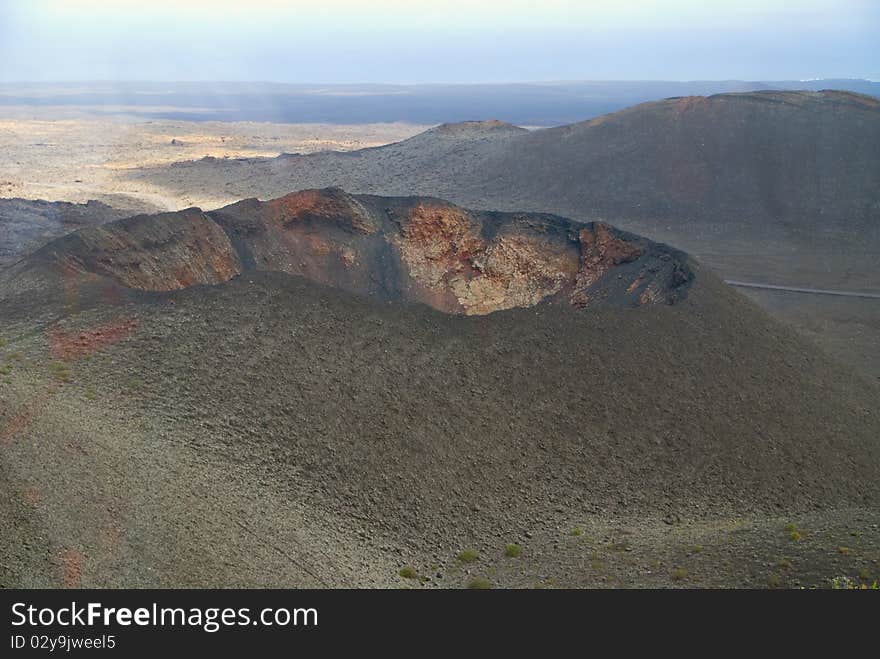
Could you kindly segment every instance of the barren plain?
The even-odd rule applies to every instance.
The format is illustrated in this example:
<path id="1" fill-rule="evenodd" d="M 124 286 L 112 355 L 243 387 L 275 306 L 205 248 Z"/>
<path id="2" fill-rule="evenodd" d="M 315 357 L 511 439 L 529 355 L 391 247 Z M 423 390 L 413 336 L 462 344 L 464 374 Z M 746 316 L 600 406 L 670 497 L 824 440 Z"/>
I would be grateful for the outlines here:
<path id="1" fill-rule="evenodd" d="M 3 107 L 0 116 L 0 150 L 5 156 L 0 162 L 0 198 L 20 198 L 83 203 L 92 199 L 102 201 L 116 208 L 138 212 L 177 210 L 191 206 L 215 208 L 240 199 L 233 193 L 217 193 L 214 180 L 181 193 L 141 180 L 133 180 L 130 174 L 140 169 L 205 158 L 273 157 L 285 153 L 312 153 L 325 150 L 346 151 L 381 145 L 411 137 L 428 127 L 402 123 L 353 125 L 309 124 L 278 124 L 251 122 L 146 121 L 121 114 L 102 120 L 72 109 L 54 109 Z"/>

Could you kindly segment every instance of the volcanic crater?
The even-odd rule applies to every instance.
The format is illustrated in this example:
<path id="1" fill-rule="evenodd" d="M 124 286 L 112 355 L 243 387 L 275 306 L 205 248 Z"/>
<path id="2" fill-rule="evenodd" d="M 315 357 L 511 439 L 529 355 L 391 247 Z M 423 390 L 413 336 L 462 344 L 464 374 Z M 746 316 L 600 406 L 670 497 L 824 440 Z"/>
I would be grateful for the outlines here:
<path id="1" fill-rule="evenodd" d="M 322 284 L 391 301 L 419 302 L 449 314 L 479 315 L 551 301 L 583 308 L 600 301 L 616 305 L 635 306 L 657 303 L 674 303 L 685 296 L 693 275 L 686 254 L 601 223 L 580 224 L 561 217 L 537 213 L 505 213 L 468 210 L 438 199 L 416 197 L 394 198 L 349 194 L 337 188 L 296 192 L 268 202 L 248 199 L 206 214 L 198 209 L 134 217 L 78 231 L 44 246 L 30 261 L 31 266 L 46 266 L 67 276 L 103 276 L 122 286 L 143 291 L 167 291 L 227 281 L 247 271 L 273 271 L 302 276 Z"/>

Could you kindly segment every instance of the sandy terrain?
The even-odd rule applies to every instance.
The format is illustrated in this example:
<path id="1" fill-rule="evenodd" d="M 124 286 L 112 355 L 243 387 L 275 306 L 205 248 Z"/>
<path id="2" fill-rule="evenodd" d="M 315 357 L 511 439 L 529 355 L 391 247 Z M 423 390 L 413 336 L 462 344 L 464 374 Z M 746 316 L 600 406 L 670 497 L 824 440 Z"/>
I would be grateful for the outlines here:
<path id="1" fill-rule="evenodd" d="M 78 202 L 96 199 L 115 206 L 137 210 L 176 210 L 193 205 L 220 206 L 238 199 L 234 195 L 186 193 L 179 195 L 166 189 L 127 176 L 132 170 L 205 157 L 229 158 L 262 156 L 271 157 L 287 152 L 311 153 L 329 149 L 345 151 L 380 145 L 404 139 L 424 130 L 425 126 L 399 123 L 354 125 L 303 124 L 276 124 L 249 122 L 138 121 L 121 117 L 102 120 L 91 118 L 48 118 L 62 116 L 75 117 L 75 111 L 47 111 L 4 108 L 0 121 L 0 150 L 6 155 L 0 162 L 0 196 Z"/>

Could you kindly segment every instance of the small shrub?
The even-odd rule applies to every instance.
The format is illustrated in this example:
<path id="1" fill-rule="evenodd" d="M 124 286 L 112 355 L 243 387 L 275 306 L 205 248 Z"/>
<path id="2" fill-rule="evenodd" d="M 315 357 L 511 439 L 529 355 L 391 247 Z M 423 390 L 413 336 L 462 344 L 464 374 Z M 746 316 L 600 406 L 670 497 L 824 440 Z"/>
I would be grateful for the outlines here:
<path id="1" fill-rule="evenodd" d="M 400 569 L 399 574 L 402 577 L 408 579 L 415 579 L 419 576 L 416 570 L 411 566 L 405 566 Z"/>
<path id="2" fill-rule="evenodd" d="M 698 545 L 694 545 L 691 549 L 691 553 L 695 554 L 699 554 L 703 551 L 703 547 L 701 545 L 697 544 Z"/>
<path id="3" fill-rule="evenodd" d="M 472 563 L 478 560 L 479 556 L 478 552 L 471 549 L 467 549 L 460 552 L 457 556 L 458 560 L 464 563 Z"/>
<path id="4" fill-rule="evenodd" d="M 778 563 L 779 568 L 787 570 L 792 568 L 792 564 L 790 560 L 786 558 L 782 558 Z"/>
<path id="5" fill-rule="evenodd" d="M 789 533 L 793 532 L 798 531 L 798 526 L 793 523 L 789 523 L 785 525 L 784 530 Z"/>
<path id="6" fill-rule="evenodd" d="M 520 545 L 515 543 L 511 543 L 506 545 L 505 552 L 505 556 L 512 558 L 517 558 L 522 554 L 522 549 Z"/>
<path id="7" fill-rule="evenodd" d="M 802 534 L 798 531 L 794 530 L 789 533 L 789 537 L 791 541 L 797 542 L 801 541 L 803 538 Z"/>
<path id="8" fill-rule="evenodd" d="M 844 546 L 840 546 L 838 549 L 838 553 L 842 555 L 849 555 L 853 552 L 852 551 L 849 547 Z"/>
<path id="9" fill-rule="evenodd" d="M 678 567 L 673 569 L 671 573 L 671 576 L 674 581 L 680 581 L 684 580 L 687 576 L 687 569 Z"/>
<path id="10" fill-rule="evenodd" d="M 772 573 L 768 576 L 767 583 L 770 588 L 778 588 L 781 584 L 781 579 L 779 575 L 774 573 Z"/>
<path id="11" fill-rule="evenodd" d="M 574 527 L 571 532 L 571 536 L 579 537 L 583 535 L 583 530 L 579 527 Z"/>
<path id="12" fill-rule="evenodd" d="M 852 590 L 858 588 L 857 584 L 848 576 L 838 576 L 840 577 L 835 577 L 829 580 L 830 588 L 836 590 Z"/>
<path id="13" fill-rule="evenodd" d="M 872 574 L 870 570 L 867 568 L 862 568 L 860 571 L 859 576 L 861 579 L 866 581 L 870 579 Z"/>
<path id="14" fill-rule="evenodd" d="M 474 577 L 468 582 L 467 587 L 469 589 L 491 589 L 492 587 L 491 583 L 487 579 L 480 577 Z"/>

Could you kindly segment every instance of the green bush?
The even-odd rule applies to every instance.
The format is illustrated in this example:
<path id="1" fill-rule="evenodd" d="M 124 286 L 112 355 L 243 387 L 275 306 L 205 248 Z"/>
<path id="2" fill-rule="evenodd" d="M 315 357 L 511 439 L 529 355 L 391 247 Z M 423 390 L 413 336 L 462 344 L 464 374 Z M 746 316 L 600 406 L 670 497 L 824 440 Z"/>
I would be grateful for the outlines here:
<path id="1" fill-rule="evenodd" d="M 399 574 L 402 577 L 408 579 L 415 579 L 419 576 L 416 570 L 411 566 L 405 566 L 400 569 Z"/>
<path id="2" fill-rule="evenodd" d="M 521 546 L 515 543 L 511 543 L 506 545 L 505 552 L 505 556 L 512 558 L 516 558 L 520 556 L 522 552 Z"/>
<path id="3" fill-rule="evenodd" d="M 468 582 L 467 587 L 469 589 L 491 589 L 492 587 L 491 583 L 487 579 L 480 577 L 474 577 Z"/>
<path id="4" fill-rule="evenodd" d="M 459 553 L 457 557 L 460 562 L 467 563 L 472 563 L 478 560 L 479 556 L 478 552 L 474 550 L 470 549 L 465 549 Z"/>

